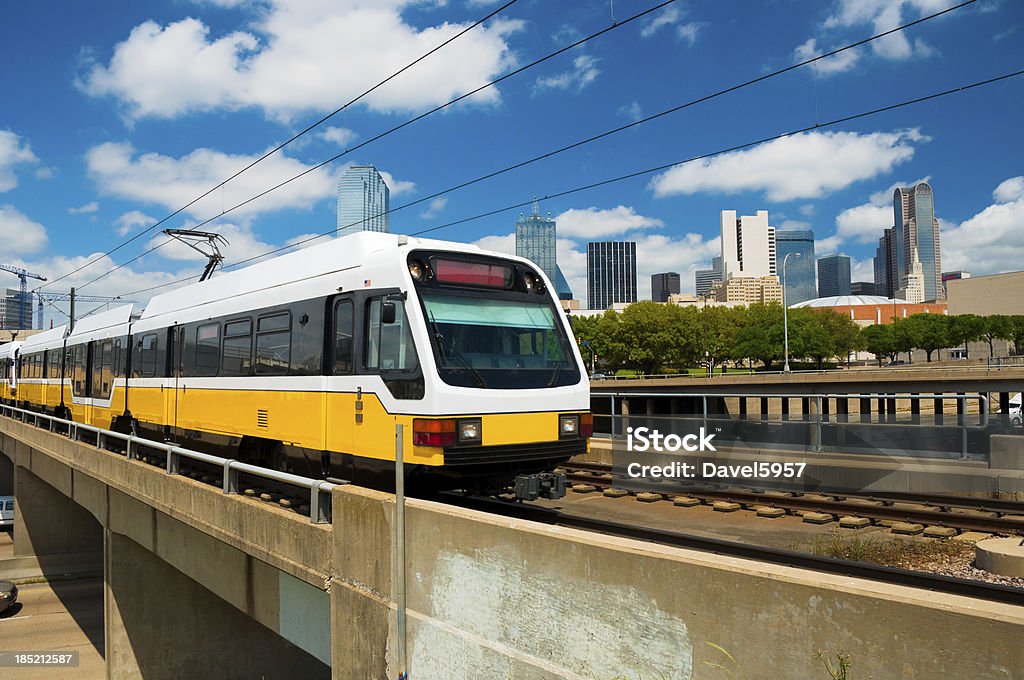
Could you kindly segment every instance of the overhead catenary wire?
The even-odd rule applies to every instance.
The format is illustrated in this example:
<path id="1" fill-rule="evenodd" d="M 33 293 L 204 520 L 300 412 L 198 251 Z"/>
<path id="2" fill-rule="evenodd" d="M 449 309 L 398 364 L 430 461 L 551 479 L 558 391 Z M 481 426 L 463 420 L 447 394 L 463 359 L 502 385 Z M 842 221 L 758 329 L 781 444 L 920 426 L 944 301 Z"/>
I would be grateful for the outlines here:
<path id="1" fill-rule="evenodd" d="M 665 0 L 658 4 L 578 40 L 463 94 L 447 102 L 403 122 L 362 142 L 316 164 L 293 176 L 221 212 L 194 225 L 189 229 L 197 229 L 210 223 L 329 164 L 365 146 L 443 110 L 517 75 L 616 29 L 623 27 L 671 4 L 677 0 Z M 80 286 L 82 288 L 96 282 L 170 243 L 171 238 L 156 245 Z"/>
<path id="2" fill-rule="evenodd" d="M 33 290 L 38 290 L 58 282 L 83 270 L 140 238 L 176 216 L 276 153 L 375 91 L 414 66 L 505 10 L 520 0 L 509 0 L 502 5 L 459 32 L 447 39 L 379 82 L 278 145 L 176 210 L 114 248 L 73 270 Z"/>
<path id="3" fill-rule="evenodd" d="M 907 29 L 952 11 L 977 2 L 977 0 L 966 1 L 920 18 L 906 24 L 798 62 L 792 65 L 685 102 L 666 110 L 559 147 L 554 150 L 440 190 L 432 194 L 376 214 L 368 219 L 374 219 L 427 202 L 466 187 L 553 157 L 584 145 L 684 110 L 698 104 L 807 66 L 818 61 Z M 288 250 L 315 240 L 325 238 L 341 228 L 360 223 L 352 222 L 286 246 L 243 261 L 245 262 Z M 163 243 L 150 249 L 119 266 L 125 266 L 161 248 Z M 233 211 L 270 192 L 274 187 L 226 211 Z M 313 167 L 278 185 L 282 186 L 317 168 Z M 194 228 L 198 228 L 216 219 L 219 215 L 198 224 Z M 329 159 L 320 165 L 330 163 L 333 159 Z"/>
<path id="4" fill-rule="evenodd" d="M 369 219 L 391 214 L 526 166 L 683 110 L 795 70 L 867 44 L 975 3 L 978 0 L 966 0 L 961 3 L 819 55 L 722 89 L 651 115 L 575 142 L 526 160 L 439 191 L 375 215 Z M 226 210 L 195 225 L 191 229 L 197 229 L 258 199 L 340 158 L 344 153 L 329 158 L 310 168 Z M 485 85 L 478 89 L 483 89 L 607 31 L 609 27 Z M 89 285 L 163 247 L 167 242 L 156 245 L 84 285 Z M 454 102 L 478 92 L 474 90 L 447 104 L 408 121 L 365 142 L 361 146 L 380 138 Z M 327 235 L 347 226 L 354 226 L 360 222 L 355 222 L 270 252 L 276 253 Z M 669 3 L 663 3 L 617 24 L 624 25 Z M 358 146 L 345 152 L 355 150 Z"/>
<path id="5" fill-rule="evenodd" d="M 750 148 L 786 137 L 835 126 L 974 89 L 1024 75 L 1024 69 L 1012 72 L 884 106 L 776 134 L 714 151 L 651 167 L 539 197 L 535 197 L 416 232 L 409 235 L 419 236 L 531 205 L 536 200 L 549 200 L 566 196 L 666 170 L 683 165 Z M 232 269 L 334 233 L 333 230 L 284 247 L 226 265 L 223 269 Z M 122 294 L 121 297 L 133 296 L 186 282 L 199 277 L 195 275 L 144 289 Z"/>

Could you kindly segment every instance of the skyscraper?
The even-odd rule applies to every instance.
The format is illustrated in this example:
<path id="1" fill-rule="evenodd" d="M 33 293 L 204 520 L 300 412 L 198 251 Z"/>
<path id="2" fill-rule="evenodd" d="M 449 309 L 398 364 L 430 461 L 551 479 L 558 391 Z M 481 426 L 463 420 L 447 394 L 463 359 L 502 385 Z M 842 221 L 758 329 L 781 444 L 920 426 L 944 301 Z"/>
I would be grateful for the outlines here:
<path id="1" fill-rule="evenodd" d="M 680 294 L 680 275 L 675 272 L 652 274 L 651 279 L 652 300 L 656 302 L 667 302 L 671 294 Z"/>
<path id="2" fill-rule="evenodd" d="M 815 263 L 814 236 L 813 230 L 775 231 L 778 274 L 781 282 L 783 263 L 787 254 L 798 253 L 800 257 L 791 257 L 786 267 L 785 276 L 785 294 L 787 305 L 791 305 L 818 297 L 815 274 Z"/>
<path id="3" fill-rule="evenodd" d="M 879 239 L 879 245 L 873 260 L 874 278 L 877 294 L 887 297 L 892 298 L 899 285 L 896 252 L 895 228 L 889 228 L 884 230 L 883 236 Z"/>
<path id="4" fill-rule="evenodd" d="M 818 279 L 818 297 L 824 297 L 851 295 L 851 257 L 843 255 L 832 255 L 817 259 Z"/>
<path id="5" fill-rule="evenodd" d="M 632 303 L 637 301 L 636 264 L 636 242 L 589 242 L 587 246 L 587 263 L 588 307 L 592 309 L 606 309 L 616 302 Z"/>
<path id="6" fill-rule="evenodd" d="M 738 277 L 748 277 L 757 278 L 776 275 L 776 243 L 775 228 L 768 225 L 768 211 L 760 210 L 753 216 L 742 216 L 737 218 L 735 210 L 722 210 L 721 215 L 721 233 L 723 268 L 723 280 Z"/>
<path id="7" fill-rule="evenodd" d="M 351 166 L 344 173 L 338 185 L 337 214 L 338 237 L 362 231 L 389 232 L 389 190 L 382 177 L 373 166 Z"/>
<path id="8" fill-rule="evenodd" d="M 935 216 L 933 191 L 929 184 L 922 182 L 911 188 L 897 188 L 894 192 L 894 231 L 897 273 L 894 279 L 899 286 L 909 274 L 913 274 L 913 262 L 915 249 L 920 261 L 924 278 L 924 300 L 943 300 L 945 294 L 941 279 L 941 259 L 939 226 Z"/>
<path id="9" fill-rule="evenodd" d="M 714 284 L 723 282 L 723 275 L 722 256 L 712 258 L 712 269 L 695 270 L 695 293 L 699 298 L 710 294 Z"/>
<path id="10" fill-rule="evenodd" d="M 9 330 L 23 330 L 32 328 L 32 316 L 31 296 L 23 301 L 20 289 L 12 289 L 8 288 L 0 292 L 0 329 Z"/>
<path id="11" fill-rule="evenodd" d="M 516 255 L 530 260 L 541 268 L 555 286 L 558 297 L 563 300 L 572 299 L 572 290 L 557 265 L 556 223 L 550 216 L 545 217 L 540 214 L 538 201 L 534 201 L 533 212 L 530 216 L 521 214 L 515 225 Z"/>

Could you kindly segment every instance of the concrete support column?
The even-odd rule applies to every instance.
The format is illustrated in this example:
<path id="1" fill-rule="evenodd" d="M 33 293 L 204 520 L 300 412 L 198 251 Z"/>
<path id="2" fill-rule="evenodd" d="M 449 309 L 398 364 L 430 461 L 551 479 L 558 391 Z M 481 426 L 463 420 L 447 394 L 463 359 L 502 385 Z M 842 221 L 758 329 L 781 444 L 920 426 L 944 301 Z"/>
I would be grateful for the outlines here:
<path id="1" fill-rule="evenodd" d="M 623 397 L 620 401 L 620 408 L 621 416 L 620 421 L 617 426 L 613 423 L 612 430 L 613 434 L 625 435 L 627 429 L 630 425 L 629 421 L 630 409 L 629 399 Z M 614 419 L 614 412 L 613 414 L 613 421 Z"/>
<path id="2" fill-rule="evenodd" d="M 91 513 L 72 499 L 71 469 L 57 465 L 51 465 L 52 470 L 47 470 L 50 479 L 64 488 L 57 489 L 26 468 L 16 465 L 14 469 L 15 512 L 14 529 L 14 547 L 16 556 L 35 556 L 40 557 L 72 554 L 93 553 L 98 557 L 103 548 L 103 529 Z"/>
<path id="3" fill-rule="evenodd" d="M 104 602 L 107 678 L 143 678 L 147 680 L 176 680 L 180 678 L 331 678 L 330 668 L 214 594 L 139 544 L 120 534 L 106 530 Z"/>
<path id="4" fill-rule="evenodd" d="M 938 426 L 943 425 L 944 407 L 944 399 L 940 398 L 935 398 L 933 403 L 934 415 L 934 424 Z"/>
<path id="5" fill-rule="evenodd" d="M 804 419 L 810 422 L 809 439 L 809 445 L 811 450 L 816 451 L 821 451 L 821 415 L 818 409 L 818 399 L 804 398 L 803 401 L 807 408 L 805 412 Z"/>

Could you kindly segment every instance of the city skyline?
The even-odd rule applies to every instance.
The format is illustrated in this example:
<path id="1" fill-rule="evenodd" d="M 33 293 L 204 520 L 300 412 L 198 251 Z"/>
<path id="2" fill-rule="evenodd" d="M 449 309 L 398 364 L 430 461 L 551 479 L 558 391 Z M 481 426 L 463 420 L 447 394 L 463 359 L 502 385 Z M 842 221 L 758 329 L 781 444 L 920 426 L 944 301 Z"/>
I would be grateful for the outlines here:
<path id="1" fill-rule="evenodd" d="M 608 2 L 581 0 L 570 13 L 551 3 L 515 4 L 199 201 L 161 226 L 218 230 L 229 242 L 226 266 L 313 238 L 336 227 L 335 188 L 346 166 L 374 164 L 391 189 L 391 231 L 468 242 L 513 253 L 515 219 L 536 194 L 558 224 L 558 263 L 579 298 L 586 285 L 586 242 L 599 238 L 636 242 L 639 298 L 649 297 L 650 274 L 676 270 L 685 292 L 719 249 L 717 216 L 724 207 L 746 214 L 767 208 L 777 230 L 814 230 L 816 254 L 850 254 L 855 280 L 872 280 L 871 262 L 882 227 L 891 225 L 893 190 L 927 181 L 937 194 L 942 267 L 982 274 L 1013 270 L 1024 260 L 1024 178 L 1005 141 L 1016 137 L 1024 79 L 1015 79 L 832 126 L 829 121 L 1003 74 L 1023 48 L 1012 36 L 1022 22 L 1016 3 L 981 2 L 827 59 L 552 156 L 554 151 L 917 19 L 950 4 L 881 1 L 850 12 L 848 0 L 795 0 L 785 9 L 754 4 L 738 15 L 725 6 L 667 6 L 631 24 L 626 20 L 642 7 L 616 5 L 613 30 L 392 134 L 384 132 L 499 76 L 613 24 Z M 7 72 L 6 105 L 0 120 L 0 227 L 11 264 L 49 276 L 44 290 L 120 296 L 197 274 L 203 263 L 185 248 L 162 244 L 147 229 L 493 9 L 477 3 L 381 3 L 354 14 L 347 3 L 311 6 L 270 0 L 260 4 L 184 1 L 63 7 L 57 24 L 50 2 L 13 4 L 5 15 L 4 57 L 23 66 Z M 540 156 L 543 160 L 446 194 L 444 190 Z M 246 200 L 308 169 L 308 174 L 250 203 Z M 108 256 L 103 255 L 133 236 L 138 239 Z M 65 279 L 57 279 L 95 259 L 96 263 Z M 634 179 L 601 184 L 635 172 Z"/>

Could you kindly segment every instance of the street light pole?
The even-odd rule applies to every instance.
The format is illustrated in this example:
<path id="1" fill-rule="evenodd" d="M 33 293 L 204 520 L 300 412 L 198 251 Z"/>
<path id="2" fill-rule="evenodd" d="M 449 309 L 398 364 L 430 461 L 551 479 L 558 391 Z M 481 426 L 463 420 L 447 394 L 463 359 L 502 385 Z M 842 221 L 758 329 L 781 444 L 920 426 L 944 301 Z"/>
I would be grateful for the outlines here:
<path id="1" fill-rule="evenodd" d="M 788 328 L 788 317 L 786 295 L 786 268 L 788 260 L 790 256 L 800 257 L 800 252 L 790 252 L 784 257 L 782 269 L 782 302 L 784 314 L 784 352 L 785 356 L 784 373 L 788 375 L 791 371 L 789 361 Z"/>

